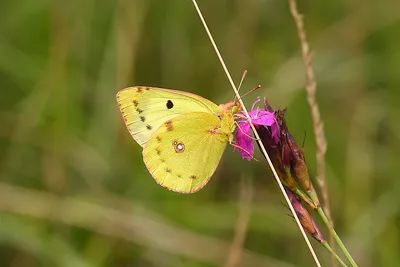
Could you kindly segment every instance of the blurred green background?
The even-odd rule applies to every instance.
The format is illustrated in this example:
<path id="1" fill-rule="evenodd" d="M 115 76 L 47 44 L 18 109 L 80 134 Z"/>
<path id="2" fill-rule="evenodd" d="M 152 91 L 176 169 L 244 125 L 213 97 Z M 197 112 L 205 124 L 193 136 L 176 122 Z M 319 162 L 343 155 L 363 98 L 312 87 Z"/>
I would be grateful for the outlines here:
<path id="1" fill-rule="evenodd" d="M 86 1 L 2 0 L 0 12 L 0 265 L 13 267 L 28 266 L 140 266 L 314 266 L 312 258 L 287 208 L 268 167 L 259 153 L 255 155 L 261 162 L 242 161 L 239 154 L 228 147 L 216 173 L 207 186 L 196 194 L 180 195 L 158 186 L 147 171 L 142 161 L 141 150 L 126 130 L 116 104 L 115 93 L 125 87 L 135 85 L 158 86 L 197 93 L 217 103 L 231 101 L 234 95 L 191 2 L 178 0 L 162 1 L 150 0 Z M 318 83 L 318 99 L 328 141 L 327 176 L 335 227 L 360 266 L 400 266 L 400 181 L 398 177 L 400 76 L 400 6 L 397 0 L 365 1 L 300 1 L 299 8 L 304 15 Z M 237 83 L 246 68 L 249 72 L 241 89 L 246 91 L 261 83 L 262 89 L 245 99 L 250 105 L 257 96 L 266 97 L 275 109 L 288 107 L 287 120 L 292 133 L 301 144 L 306 132 L 305 147 L 310 173 L 315 176 L 315 144 L 310 113 L 304 88 L 304 70 L 297 33 L 286 1 L 268 0 L 202 0 L 199 4 L 231 72 Z M 331 266 L 329 254 L 312 240 L 323 266 Z M 243 240 L 235 236 L 235 232 L 244 233 Z"/>

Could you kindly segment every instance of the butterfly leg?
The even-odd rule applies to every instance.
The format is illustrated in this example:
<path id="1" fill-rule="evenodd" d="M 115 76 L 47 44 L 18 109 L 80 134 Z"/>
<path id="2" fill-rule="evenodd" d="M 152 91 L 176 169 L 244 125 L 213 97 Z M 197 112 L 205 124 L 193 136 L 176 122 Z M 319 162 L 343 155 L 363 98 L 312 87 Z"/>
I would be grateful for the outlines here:
<path id="1" fill-rule="evenodd" d="M 244 132 L 243 131 L 240 127 L 238 123 L 235 121 L 235 123 L 239 131 L 240 129 L 241 133 L 255 141 L 261 140 L 256 138 L 255 138 L 251 136 Z"/>
<path id="2" fill-rule="evenodd" d="M 229 142 L 230 144 L 231 145 L 236 148 L 241 150 L 250 155 L 251 155 L 252 159 L 258 162 L 260 161 L 256 159 L 252 154 L 253 153 L 251 153 L 242 147 L 239 146 L 231 142 Z"/>

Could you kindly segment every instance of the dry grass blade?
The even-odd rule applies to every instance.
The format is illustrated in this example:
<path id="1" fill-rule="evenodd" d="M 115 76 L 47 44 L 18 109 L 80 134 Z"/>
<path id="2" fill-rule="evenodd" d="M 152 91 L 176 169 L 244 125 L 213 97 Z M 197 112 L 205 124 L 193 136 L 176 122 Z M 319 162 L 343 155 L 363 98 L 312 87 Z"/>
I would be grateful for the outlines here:
<path id="1" fill-rule="evenodd" d="M 312 57 L 307 40 L 303 22 L 302 15 L 297 12 L 296 0 L 289 0 L 291 13 L 295 21 L 302 48 L 302 52 L 306 69 L 306 74 L 307 82 L 306 86 L 307 94 L 307 99 L 310 106 L 314 125 L 314 131 L 317 147 L 317 164 L 318 172 L 317 179 L 320 186 L 325 205 L 324 208 L 330 220 L 331 220 L 331 215 L 329 202 L 329 197 L 326 180 L 326 175 L 325 156 L 327 148 L 323 126 L 323 122 L 319 110 L 318 104 L 316 98 L 316 82 L 314 72 L 312 68 Z"/>

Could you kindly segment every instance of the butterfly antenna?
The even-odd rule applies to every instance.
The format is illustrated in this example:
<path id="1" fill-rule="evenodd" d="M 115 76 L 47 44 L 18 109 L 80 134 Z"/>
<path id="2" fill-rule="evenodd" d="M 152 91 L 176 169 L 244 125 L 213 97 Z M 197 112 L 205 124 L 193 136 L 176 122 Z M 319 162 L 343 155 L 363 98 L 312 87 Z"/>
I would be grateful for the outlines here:
<path id="1" fill-rule="evenodd" d="M 257 90 L 261 88 L 261 85 L 257 85 L 256 87 L 242 95 L 241 97 L 240 95 L 240 99 L 241 99 L 245 96 L 246 96 L 251 93 L 252 93 Z"/>
<path id="2" fill-rule="evenodd" d="M 238 93 L 244 80 L 247 75 L 247 70 L 244 70 L 241 80 L 238 87 Z M 237 102 L 236 97 L 235 95 L 234 102 Z"/>
<path id="3" fill-rule="evenodd" d="M 240 89 L 244 80 L 247 75 L 247 70 L 244 70 L 241 80 L 238 87 L 238 93 Z M 261 85 L 257 85 L 256 87 L 249 91 L 244 94 L 245 95 L 240 96 L 240 100 L 241 99 L 245 96 L 259 89 L 260 87 L 261 89 Z M 237 103 L 238 101 L 238 100 L 236 96 L 235 95 L 234 102 Z"/>

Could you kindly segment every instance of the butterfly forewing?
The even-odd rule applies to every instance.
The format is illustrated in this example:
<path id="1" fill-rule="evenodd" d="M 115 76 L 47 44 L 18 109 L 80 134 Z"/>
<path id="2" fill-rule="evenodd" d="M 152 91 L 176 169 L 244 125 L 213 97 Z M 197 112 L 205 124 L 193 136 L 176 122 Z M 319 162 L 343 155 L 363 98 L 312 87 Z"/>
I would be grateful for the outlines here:
<path id="1" fill-rule="evenodd" d="M 139 145 L 144 146 L 150 138 L 164 122 L 172 119 L 177 116 L 193 112 L 203 112 L 218 115 L 220 109 L 217 105 L 210 101 L 197 95 L 185 92 L 151 87 L 131 87 L 122 90 L 117 93 L 117 101 L 127 127 L 133 138 L 137 141 Z"/>

